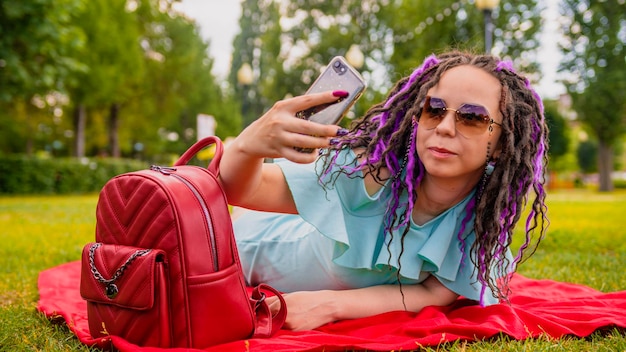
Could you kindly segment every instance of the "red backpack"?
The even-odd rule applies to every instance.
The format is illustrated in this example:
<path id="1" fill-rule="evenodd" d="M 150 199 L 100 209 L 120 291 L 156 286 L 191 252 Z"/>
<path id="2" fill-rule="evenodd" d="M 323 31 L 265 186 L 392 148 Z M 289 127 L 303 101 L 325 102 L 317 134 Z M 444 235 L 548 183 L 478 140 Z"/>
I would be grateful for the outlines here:
<path id="1" fill-rule="evenodd" d="M 202 348 L 241 339 L 270 336 L 283 325 L 286 315 L 286 306 L 280 294 L 267 285 L 260 285 L 249 294 L 245 284 L 236 247 L 226 198 L 217 179 L 219 163 L 223 150 L 222 142 L 216 137 L 209 137 L 196 143 L 183 154 L 173 167 L 152 166 L 150 169 L 119 175 L 108 181 L 100 193 L 96 213 L 96 242 L 87 244 L 83 251 L 80 293 L 87 302 L 90 333 L 95 338 L 115 335 L 141 346 Z M 211 144 L 215 145 L 215 155 L 208 168 L 186 165 L 197 152 Z M 272 317 L 263 290 L 279 296 L 282 306 L 280 312 Z"/>

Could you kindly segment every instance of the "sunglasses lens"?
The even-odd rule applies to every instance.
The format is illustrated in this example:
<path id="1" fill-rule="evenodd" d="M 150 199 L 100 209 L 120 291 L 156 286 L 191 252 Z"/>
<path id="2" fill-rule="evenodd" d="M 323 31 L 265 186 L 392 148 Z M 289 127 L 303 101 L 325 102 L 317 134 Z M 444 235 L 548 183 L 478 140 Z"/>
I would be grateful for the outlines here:
<path id="1" fill-rule="evenodd" d="M 490 118 L 487 110 L 483 106 L 470 104 L 464 104 L 457 110 L 450 109 L 446 108 L 445 102 L 439 98 L 427 97 L 425 101 L 419 122 L 422 127 L 428 129 L 434 129 L 444 119 L 448 110 L 454 111 L 456 115 L 456 130 L 460 133 L 466 136 L 470 136 L 479 135 L 485 132 L 490 123 Z"/>
<path id="2" fill-rule="evenodd" d="M 424 128 L 429 129 L 435 128 L 441 121 L 445 116 L 446 112 L 446 108 L 445 104 L 441 99 L 435 98 L 427 97 L 423 109 L 422 114 L 420 118 L 420 123 Z"/>
<path id="3" fill-rule="evenodd" d="M 488 113 L 484 107 L 476 105 L 466 104 L 460 107 L 457 113 L 458 121 L 456 127 L 459 132 L 469 135 L 476 135 L 484 132 L 489 124 L 490 119 Z"/>

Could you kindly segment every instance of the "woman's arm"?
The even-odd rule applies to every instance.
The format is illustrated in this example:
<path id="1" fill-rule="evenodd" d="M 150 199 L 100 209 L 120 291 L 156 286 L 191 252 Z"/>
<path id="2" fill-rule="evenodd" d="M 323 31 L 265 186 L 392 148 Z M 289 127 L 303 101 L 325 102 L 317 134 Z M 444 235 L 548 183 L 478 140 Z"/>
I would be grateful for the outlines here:
<path id="1" fill-rule="evenodd" d="M 340 97 L 345 96 L 345 92 L 339 91 L 305 95 L 277 102 L 270 110 L 244 130 L 225 150 L 220 163 L 220 179 L 230 204 L 258 210 L 291 213 L 296 213 L 295 204 L 282 173 L 276 165 L 263 163 L 264 158 L 285 158 L 297 163 L 311 163 L 317 158 L 317 153 L 303 153 L 296 151 L 293 147 L 312 148 L 320 148 L 329 146 L 329 138 L 337 135 L 338 126 L 318 124 L 294 117 L 297 112 L 313 106 L 335 101 Z"/>
<path id="2" fill-rule="evenodd" d="M 315 291 L 306 291 L 296 292 L 283 295 L 286 301 L 288 314 L 285 328 L 295 330 L 306 330 L 313 329 L 330 322 L 340 320 L 360 318 L 397 310 L 405 310 L 399 285 L 382 285 L 356 289 L 332 291 L 333 290 Z M 404 295 L 404 302 L 408 311 L 417 312 L 430 305 L 444 306 L 452 303 L 460 296 L 442 285 L 433 275 L 421 283 L 413 285 L 402 285 L 402 291 Z M 277 310 L 279 306 L 278 300 L 274 298 L 267 298 L 272 310 Z"/>

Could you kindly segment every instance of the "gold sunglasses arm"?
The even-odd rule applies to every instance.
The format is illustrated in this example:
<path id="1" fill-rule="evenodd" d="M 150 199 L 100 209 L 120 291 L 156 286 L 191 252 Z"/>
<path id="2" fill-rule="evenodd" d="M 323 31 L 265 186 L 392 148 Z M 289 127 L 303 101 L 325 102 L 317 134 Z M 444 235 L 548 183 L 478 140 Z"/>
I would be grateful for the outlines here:
<path id="1" fill-rule="evenodd" d="M 491 118 L 489 122 L 489 124 L 488 129 L 490 136 L 493 131 L 493 126 L 494 124 L 500 127 L 502 127 L 502 124 L 497 122 Z"/>

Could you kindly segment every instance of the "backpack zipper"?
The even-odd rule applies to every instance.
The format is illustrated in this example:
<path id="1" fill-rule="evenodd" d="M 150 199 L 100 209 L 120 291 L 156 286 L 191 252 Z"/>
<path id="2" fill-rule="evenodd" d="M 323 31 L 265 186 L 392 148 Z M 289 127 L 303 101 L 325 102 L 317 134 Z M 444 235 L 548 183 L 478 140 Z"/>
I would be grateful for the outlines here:
<path id="1" fill-rule="evenodd" d="M 215 272 L 219 271 L 219 266 L 217 254 L 216 242 L 215 235 L 207 205 L 200 193 L 194 185 L 182 176 L 175 174 L 176 168 L 151 165 L 151 170 L 160 172 L 162 174 L 167 176 L 171 176 L 177 179 L 182 182 L 190 189 L 200 204 L 208 227 L 211 245 L 213 261 L 214 270 Z"/>

